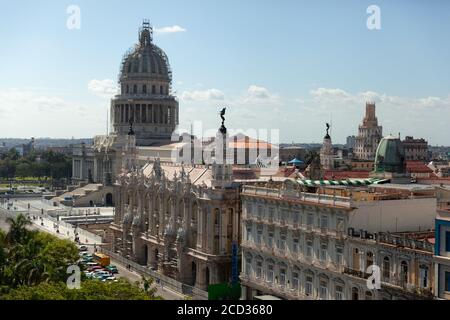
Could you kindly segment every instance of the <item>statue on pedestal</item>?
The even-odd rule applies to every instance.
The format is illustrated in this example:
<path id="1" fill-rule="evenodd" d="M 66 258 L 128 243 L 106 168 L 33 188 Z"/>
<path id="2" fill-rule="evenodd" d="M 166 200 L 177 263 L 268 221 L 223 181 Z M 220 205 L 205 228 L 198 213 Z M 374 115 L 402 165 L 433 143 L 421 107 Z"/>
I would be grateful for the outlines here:
<path id="1" fill-rule="evenodd" d="M 225 117 L 226 108 L 223 108 L 221 112 L 220 111 L 220 116 L 222 120 L 222 125 L 219 130 L 221 133 L 225 135 L 227 132 L 227 130 L 224 124 L 225 123 L 225 119 L 224 115 Z"/>

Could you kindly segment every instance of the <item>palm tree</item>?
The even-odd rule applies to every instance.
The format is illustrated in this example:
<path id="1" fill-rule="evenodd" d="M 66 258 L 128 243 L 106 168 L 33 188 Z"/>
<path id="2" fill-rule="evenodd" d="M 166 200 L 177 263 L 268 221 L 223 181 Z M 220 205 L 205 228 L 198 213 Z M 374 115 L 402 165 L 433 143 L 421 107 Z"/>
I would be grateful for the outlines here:
<path id="1" fill-rule="evenodd" d="M 6 241 L 6 235 L 1 229 L 0 232 L 0 284 L 3 283 L 4 277 L 4 271 L 7 260 Z"/>
<path id="2" fill-rule="evenodd" d="M 16 217 L 16 219 L 9 217 L 6 219 L 6 223 L 9 224 L 9 230 L 6 236 L 6 241 L 11 245 L 19 244 L 24 243 L 29 239 L 30 232 L 25 228 L 31 224 L 31 220 L 23 215 L 21 214 Z"/>
<path id="3" fill-rule="evenodd" d="M 151 288 L 152 284 L 153 284 L 154 280 L 153 278 L 146 278 L 146 277 L 142 275 L 142 282 L 144 289 L 144 291 L 148 294 L 150 298 L 155 298 L 155 294 L 157 291 L 157 289 L 155 287 Z"/>

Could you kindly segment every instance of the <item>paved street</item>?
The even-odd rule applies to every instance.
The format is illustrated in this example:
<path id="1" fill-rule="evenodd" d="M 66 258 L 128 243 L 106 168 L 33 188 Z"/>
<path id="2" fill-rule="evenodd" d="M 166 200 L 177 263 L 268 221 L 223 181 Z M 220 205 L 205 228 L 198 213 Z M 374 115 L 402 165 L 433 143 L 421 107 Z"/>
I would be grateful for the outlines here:
<path id="1" fill-rule="evenodd" d="M 32 213 L 30 219 L 31 217 L 33 224 L 29 227 L 33 230 L 38 230 L 52 234 L 62 239 L 68 239 L 73 242 L 75 238 L 75 228 L 69 225 L 59 224 L 59 233 L 57 233 L 57 228 L 55 228 L 55 222 L 49 219 L 44 215 L 41 220 L 41 215 L 36 215 L 34 220 Z M 111 264 L 116 265 L 119 271 L 118 277 L 122 277 L 127 279 L 131 282 L 141 281 L 142 277 L 136 272 L 129 270 L 123 265 L 111 258 Z M 177 300 L 184 299 L 184 295 L 175 292 L 159 285 L 155 284 L 157 291 L 156 295 L 160 296 L 167 300 Z M 84 232 L 78 228 L 77 232 L 79 233 L 80 243 L 88 246 L 90 252 L 94 252 L 94 244 L 98 245 L 100 244 L 90 233 Z M 5 222 L 6 218 L 4 214 L 0 213 L 0 229 L 7 231 L 7 225 Z"/>

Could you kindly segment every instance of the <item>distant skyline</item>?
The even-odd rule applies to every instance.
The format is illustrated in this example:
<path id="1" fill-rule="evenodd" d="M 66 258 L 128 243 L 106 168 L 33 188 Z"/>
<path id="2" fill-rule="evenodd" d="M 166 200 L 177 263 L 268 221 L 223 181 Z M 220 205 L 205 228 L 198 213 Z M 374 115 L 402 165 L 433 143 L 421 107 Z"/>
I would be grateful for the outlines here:
<path id="1" fill-rule="evenodd" d="M 332 122 L 332 143 L 345 143 L 346 136 L 355 135 L 365 113 L 365 100 L 376 101 L 378 121 L 383 127 L 383 134 L 406 135 L 427 139 L 431 145 L 450 145 L 450 42 L 450 2 L 443 0 L 429 2 L 417 0 L 377 1 L 354 0 L 342 1 L 327 0 L 312 2 L 295 0 L 273 1 L 242 0 L 218 1 L 195 0 L 185 1 L 97 1 L 11 1 L 3 3 L 0 15 L 0 36 L 3 43 L 0 49 L 0 137 L 28 138 L 32 137 L 72 138 L 88 138 L 106 133 L 107 113 L 110 98 L 115 94 L 122 55 L 137 42 L 137 35 L 143 19 L 149 19 L 154 29 L 154 42 L 167 53 L 173 72 L 173 90 L 180 101 L 180 128 L 188 129 L 193 121 L 202 121 L 206 130 L 220 126 L 218 111 L 227 105 L 227 127 L 234 129 L 279 129 L 281 143 L 320 143 L 325 135 L 325 122 Z M 369 14 L 365 11 L 370 5 L 378 5 L 381 11 L 381 30 L 368 30 L 366 23 Z M 77 5 L 81 11 L 80 29 L 67 29 L 67 7 Z"/>

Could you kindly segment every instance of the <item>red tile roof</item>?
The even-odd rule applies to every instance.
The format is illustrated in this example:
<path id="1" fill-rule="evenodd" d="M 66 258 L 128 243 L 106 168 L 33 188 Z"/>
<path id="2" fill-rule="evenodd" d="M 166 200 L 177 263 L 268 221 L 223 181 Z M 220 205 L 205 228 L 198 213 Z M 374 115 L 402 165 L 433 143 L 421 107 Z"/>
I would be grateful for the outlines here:
<path id="1" fill-rule="evenodd" d="M 414 173 L 433 173 L 433 169 L 432 171 L 427 165 L 420 161 L 407 161 L 406 164 L 406 168 L 407 172 Z"/>
<path id="2" fill-rule="evenodd" d="M 370 172 L 368 171 L 340 171 L 327 170 L 324 174 L 324 179 L 329 180 L 336 180 L 355 179 L 362 179 L 369 178 Z"/>

